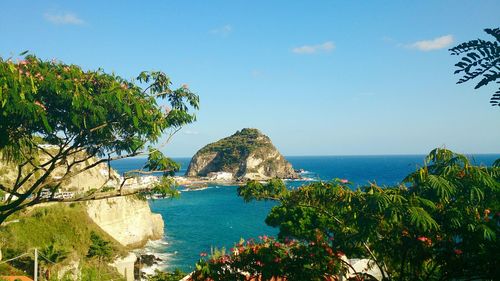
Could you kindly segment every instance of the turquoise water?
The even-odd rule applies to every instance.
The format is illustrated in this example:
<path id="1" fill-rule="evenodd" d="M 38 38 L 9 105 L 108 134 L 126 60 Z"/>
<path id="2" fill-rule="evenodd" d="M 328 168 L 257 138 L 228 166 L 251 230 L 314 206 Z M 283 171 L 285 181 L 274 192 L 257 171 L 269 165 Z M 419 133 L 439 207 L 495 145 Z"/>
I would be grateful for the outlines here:
<path id="1" fill-rule="evenodd" d="M 196 191 L 182 192 L 180 198 L 150 201 L 150 205 L 153 212 L 161 214 L 165 222 L 165 237 L 163 241 L 159 241 L 149 244 L 146 251 L 158 253 L 164 261 L 160 268 L 169 269 L 180 268 L 186 271 L 192 270 L 200 252 L 210 252 L 211 247 L 224 247 L 228 249 L 241 238 L 254 238 L 260 235 L 275 235 L 277 230 L 266 225 L 263 221 L 274 203 L 270 202 L 259 202 L 245 203 L 237 195 L 235 186 L 223 186 L 211 185 L 207 189 Z M 380 185 L 389 185 L 396 184 L 417 167 L 422 165 L 424 156 L 420 155 L 409 155 L 405 156 L 342 156 L 286 157 L 296 169 L 303 169 L 307 172 L 303 176 L 314 179 L 329 180 L 336 178 L 345 178 L 357 184 L 366 184 L 370 181 L 375 182 Z M 140 167 L 145 159 L 125 159 L 114 163 L 113 167 L 121 173 L 128 170 Z M 478 164 L 490 165 L 500 155 L 477 155 L 471 158 Z M 175 160 L 181 163 L 182 169 L 179 174 L 183 174 L 188 166 L 190 158 L 179 158 Z M 296 186 L 306 183 L 301 181 L 289 181 L 287 185 Z"/>

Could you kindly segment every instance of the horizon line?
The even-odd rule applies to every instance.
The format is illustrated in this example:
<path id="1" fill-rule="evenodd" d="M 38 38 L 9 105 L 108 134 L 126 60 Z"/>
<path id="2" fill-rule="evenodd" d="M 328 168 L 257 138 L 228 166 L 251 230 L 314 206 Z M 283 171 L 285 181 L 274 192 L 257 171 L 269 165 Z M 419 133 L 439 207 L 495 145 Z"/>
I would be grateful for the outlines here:
<path id="1" fill-rule="evenodd" d="M 282 155 L 285 157 L 360 157 L 365 156 L 365 157 L 388 156 L 427 156 L 429 153 L 390 153 L 388 154 L 313 154 L 291 155 Z M 466 156 L 485 155 L 496 155 L 500 156 L 500 152 L 488 152 L 486 153 L 458 153 Z M 121 160 L 128 159 L 144 159 L 148 157 L 142 156 L 138 157 L 133 157 L 121 159 Z M 191 158 L 195 155 L 191 156 L 167 156 L 173 158 Z"/>

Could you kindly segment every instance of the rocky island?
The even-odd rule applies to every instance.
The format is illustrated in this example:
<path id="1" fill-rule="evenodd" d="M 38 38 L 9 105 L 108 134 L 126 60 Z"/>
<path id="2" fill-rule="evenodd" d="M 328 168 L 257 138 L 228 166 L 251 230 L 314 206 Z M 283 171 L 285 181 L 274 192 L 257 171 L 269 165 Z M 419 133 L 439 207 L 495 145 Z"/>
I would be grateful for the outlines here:
<path id="1" fill-rule="evenodd" d="M 207 177 L 209 180 L 220 181 L 266 180 L 271 178 L 294 179 L 298 178 L 297 174 L 290 163 L 284 158 L 272 143 L 269 137 L 263 134 L 256 129 L 245 128 L 228 137 L 207 145 L 198 151 L 193 157 L 186 172 L 186 176 L 191 177 Z"/>

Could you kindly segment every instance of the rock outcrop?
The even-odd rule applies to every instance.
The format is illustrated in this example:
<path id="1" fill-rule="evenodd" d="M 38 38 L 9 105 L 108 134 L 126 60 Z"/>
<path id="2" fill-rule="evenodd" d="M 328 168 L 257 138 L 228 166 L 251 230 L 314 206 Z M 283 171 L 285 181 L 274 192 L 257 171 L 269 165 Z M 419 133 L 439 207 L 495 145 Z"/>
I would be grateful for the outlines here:
<path id="1" fill-rule="evenodd" d="M 132 196 L 121 197 L 91 201 L 87 202 L 87 212 L 90 218 L 100 227 L 120 243 L 125 246 L 139 247 L 144 245 L 149 240 L 153 240 L 162 239 L 164 232 L 164 223 L 160 214 L 156 214 L 152 213 L 147 201 L 139 200 Z"/>
<path id="2" fill-rule="evenodd" d="M 206 177 L 215 173 L 231 173 L 234 180 L 264 180 L 277 177 L 280 178 L 299 178 L 291 165 L 278 151 L 269 138 L 256 129 L 242 129 L 231 136 L 207 145 L 198 151 L 193 157 L 189 165 L 186 175 L 190 177 Z"/>

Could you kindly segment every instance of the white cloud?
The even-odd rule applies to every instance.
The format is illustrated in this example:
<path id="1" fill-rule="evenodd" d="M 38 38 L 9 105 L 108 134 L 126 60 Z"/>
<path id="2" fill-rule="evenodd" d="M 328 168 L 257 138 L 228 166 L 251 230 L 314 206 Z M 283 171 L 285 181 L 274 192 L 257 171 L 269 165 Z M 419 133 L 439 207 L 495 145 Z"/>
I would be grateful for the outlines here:
<path id="1" fill-rule="evenodd" d="M 312 54 L 320 52 L 329 52 L 335 49 L 335 45 L 332 41 L 328 41 L 326 42 L 321 44 L 315 45 L 306 45 L 298 47 L 293 48 L 291 52 L 298 54 Z"/>
<path id="2" fill-rule="evenodd" d="M 210 31 L 211 34 L 226 36 L 230 34 L 233 30 L 232 26 L 228 24 L 217 28 L 215 28 L 211 30 Z"/>
<path id="3" fill-rule="evenodd" d="M 444 36 L 439 37 L 429 40 L 424 40 L 415 42 L 408 45 L 407 46 L 407 47 L 415 49 L 422 51 L 429 51 L 441 49 L 445 48 L 451 45 L 454 41 L 454 39 L 452 35 L 446 35 Z"/>
<path id="4" fill-rule="evenodd" d="M 48 21 L 54 24 L 67 25 L 80 25 L 85 23 L 84 21 L 75 14 L 66 12 L 64 13 L 46 13 L 44 14 L 44 18 Z"/>
<path id="5" fill-rule="evenodd" d="M 197 135 L 200 133 L 196 131 L 187 130 L 182 132 L 184 132 L 184 134 L 189 135 Z"/>

